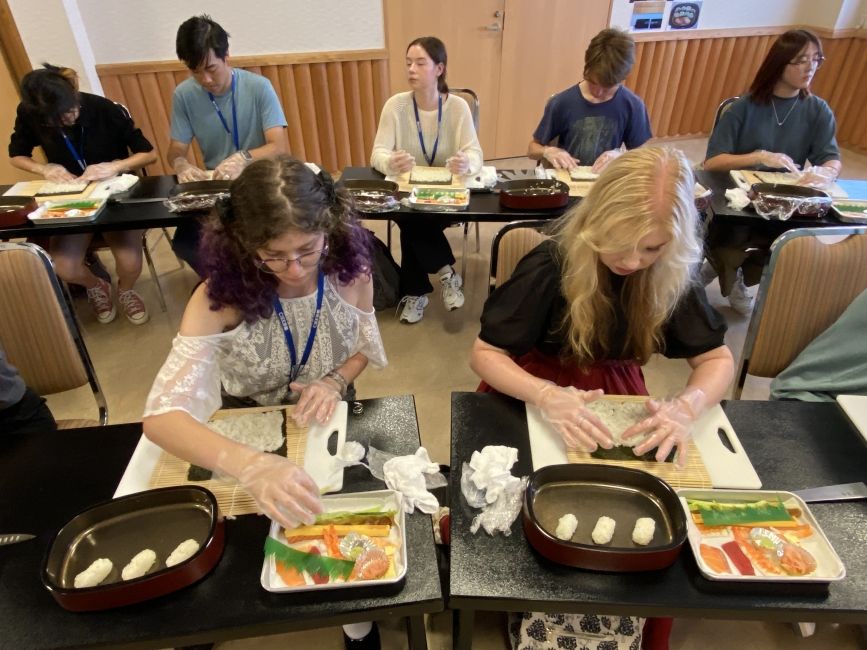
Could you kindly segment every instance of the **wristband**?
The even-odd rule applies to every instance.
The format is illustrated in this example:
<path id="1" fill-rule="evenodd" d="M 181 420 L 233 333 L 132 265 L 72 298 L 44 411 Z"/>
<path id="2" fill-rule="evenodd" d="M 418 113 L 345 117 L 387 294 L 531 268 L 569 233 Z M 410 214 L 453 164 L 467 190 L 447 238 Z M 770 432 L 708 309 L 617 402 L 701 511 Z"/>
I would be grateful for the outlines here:
<path id="1" fill-rule="evenodd" d="M 323 377 L 330 379 L 335 382 L 338 386 L 338 391 L 340 394 L 341 398 L 345 396 L 348 389 L 348 384 L 345 378 L 336 370 L 332 370 Z"/>

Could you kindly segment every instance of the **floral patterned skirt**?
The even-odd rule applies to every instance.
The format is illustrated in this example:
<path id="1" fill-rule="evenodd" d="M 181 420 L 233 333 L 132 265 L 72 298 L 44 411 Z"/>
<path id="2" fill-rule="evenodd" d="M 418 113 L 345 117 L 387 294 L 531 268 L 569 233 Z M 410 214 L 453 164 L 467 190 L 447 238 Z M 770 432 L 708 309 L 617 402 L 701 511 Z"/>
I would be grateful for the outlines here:
<path id="1" fill-rule="evenodd" d="M 549 614 L 537 612 L 510 614 L 509 632 L 513 650 L 640 650 L 644 618 L 621 616 L 609 616 L 589 614 Z"/>

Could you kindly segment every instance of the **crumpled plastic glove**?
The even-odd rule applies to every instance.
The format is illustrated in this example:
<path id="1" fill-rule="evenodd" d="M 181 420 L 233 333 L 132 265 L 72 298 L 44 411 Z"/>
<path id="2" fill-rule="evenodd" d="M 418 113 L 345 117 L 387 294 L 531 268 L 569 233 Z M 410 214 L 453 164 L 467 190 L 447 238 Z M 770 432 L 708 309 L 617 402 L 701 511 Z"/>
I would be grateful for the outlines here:
<path id="1" fill-rule="evenodd" d="M 578 166 L 580 161 L 574 158 L 566 151 L 557 147 L 549 146 L 543 147 L 542 157 L 548 161 L 555 169 L 563 169 L 570 170 Z"/>
<path id="2" fill-rule="evenodd" d="M 301 393 L 293 412 L 293 419 L 299 426 L 305 426 L 312 420 L 321 424 L 328 423 L 337 405 L 341 401 L 342 397 L 336 386 L 324 379 L 319 379 L 310 383 L 292 382 L 289 387 L 291 391 Z"/>
<path id="3" fill-rule="evenodd" d="M 601 390 L 584 391 L 571 387 L 562 387 L 552 384 L 546 384 L 541 390 L 536 402 L 544 419 L 551 424 L 562 437 L 567 447 L 576 448 L 588 452 L 593 452 L 600 446 L 606 449 L 613 448 L 613 437 L 605 425 L 597 415 L 585 407 L 587 404 L 600 398 L 605 393 Z"/>
<path id="4" fill-rule="evenodd" d="M 173 161 L 173 168 L 178 179 L 178 183 L 184 183 L 210 180 L 211 176 L 208 172 L 199 168 L 191 163 L 184 157 L 179 157 Z"/>
<path id="5" fill-rule="evenodd" d="M 87 166 L 84 172 L 79 178 L 83 181 L 96 181 L 111 178 L 117 175 L 120 170 L 120 166 L 118 162 L 105 162 L 89 165 Z"/>
<path id="6" fill-rule="evenodd" d="M 799 172 L 798 167 L 789 155 L 763 150 L 757 152 L 760 164 L 766 167 L 775 169 L 784 168 L 792 172 Z"/>
<path id="7" fill-rule="evenodd" d="M 474 519 L 469 529 L 474 535 L 481 526 L 491 537 L 497 532 L 501 532 L 506 536 L 511 535 L 511 527 L 521 510 L 523 502 L 523 498 L 529 477 L 520 478 L 514 477 L 515 481 L 505 490 L 500 494 L 495 502 L 486 506 Z"/>
<path id="8" fill-rule="evenodd" d="M 685 466 L 687 458 L 688 442 L 692 434 L 692 426 L 702 411 L 706 402 L 706 397 L 703 391 L 697 388 L 689 388 L 676 397 L 662 400 L 649 399 L 645 404 L 650 416 L 626 430 L 622 435 L 623 440 L 646 434 L 645 439 L 634 447 L 634 454 L 641 455 L 657 447 L 655 459 L 660 462 L 664 461 L 674 447 L 677 447 L 676 465 L 681 468 Z"/>
<path id="9" fill-rule="evenodd" d="M 466 153 L 459 151 L 447 159 L 445 165 L 453 175 L 467 175 L 469 172 L 469 159 Z"/>
<path id="10" fill-rule="evenodd" d="M 247 165 L 249 163 L 240 152 L 235 152 L 218 164 L 214 170 L 213 177 L 214 180 L 232 180 L 238 177 Z"/>
<path id="11" fill-rule="evenodd" d="M 265 515 L 287 528 L 293 528 L 303 524 L 309 525 L 315 523 L 315 515 L 322 512 L 318 486 L 305 470 L 283 457 L 272 454 L 249 449 L 241 459 L 229 459 L 227 452 L 221 452 L 218 457 L 215 469 L 221 473 L 233 476 L 246 491 L 252 496 Z"/>
<path id="12" fill-rule="evenodd" d="M 52 163 L 48 163 L 42 167 L 42 175 L 47 180 L 54 183 L 66 183 L 75 181 L 75 176 L 69 172 L 66 168 L 61 165 Z"/>
<path id="13" fill-rule="evenodd" d="M 619 149 L 612 149 L 604 152 L 598 156 L 591 169 L 593 173 L 599 173 L 612 161 L 622 155 L 623 151 Z"/>
<path id="14" fill-rule="evenodd" d="M 400 493 L 402 508 L 405 513 L 410 514 L 417 508 L 422 512 L 429 514 L 435 513 L 439 505 L 435 496 L 426 489 L 425 474 L 439 474 L 439 466 L 430 460 L 427 450 L 423 447 L 419 447 L 415 454 L 395 457 L 388 460 L 383 466 L 383 472 L 387 487 Z"/>
<path id="15" fill-rule="evenodd" d="M 404 150 L 396 150 L 391 153 L 388 165 L 392 173 L 397 174 L 401 174 L 410 171 L 415 164 L 415 160 L 413 156 Z"/>
<path id="16" fill-rule="evenodd" d="M 503 492 L 519 480 L 511 474 L 511 468 L 517 460 L 518 452 L 516 448 L 497 445 L 487 445 L 480 451 L 474 451 L 468 466 L 471 472 L 466 472 L 462 477 L 462 484 L 465 477 L 476 488 L 484 491 L 485 503 L 490 504 L 495 502 Z"/>
<path id="17" fill-rule="evenodd" d="M 817 166 L 807 165 L 797 183 L 797 185 L 812 187 L 818 189 L 827 189 L 833 184 L 837 177 L 837 172 L 833 168 L 822 166 Z"/>

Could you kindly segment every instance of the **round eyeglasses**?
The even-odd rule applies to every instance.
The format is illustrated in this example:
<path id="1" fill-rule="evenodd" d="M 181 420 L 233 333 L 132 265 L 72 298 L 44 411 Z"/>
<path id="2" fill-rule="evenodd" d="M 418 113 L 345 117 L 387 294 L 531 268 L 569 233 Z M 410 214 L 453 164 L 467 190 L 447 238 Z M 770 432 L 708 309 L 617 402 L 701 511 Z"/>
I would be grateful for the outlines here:
<path id="1" fill-rule="evenodd" d="M 816 55 L 812 57 L 806 56 L 802 56 L 790 61 L 789 65 L 800 66 L 820 67 L 824 62 L 826 57 L 823 55 Z"/>
<path id="2" fill-rule="evenodd" d="M 294 258 L 254 258 L 253 262 L 261 271 L 272 274 L 276 274 L 288 271 L 293 261 L 303 268 L 311 268 L 317 266 L 321 260 L 328 253 L 328 245 L 319 250 L 310 252 Z"/>

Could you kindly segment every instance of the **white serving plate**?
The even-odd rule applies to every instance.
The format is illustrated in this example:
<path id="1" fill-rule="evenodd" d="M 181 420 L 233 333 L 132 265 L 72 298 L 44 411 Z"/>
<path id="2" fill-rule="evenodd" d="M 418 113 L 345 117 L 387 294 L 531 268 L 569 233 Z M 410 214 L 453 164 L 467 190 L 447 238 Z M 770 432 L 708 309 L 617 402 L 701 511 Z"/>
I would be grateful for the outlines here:
<path id="1" fill-rule="evenodd" d="M 695 558 L 701 572 L 708 580 L 731 582 L 816 583 L 827 583 L 841 580 L 846 576 L 846 571 L 838 555 L 820 527 L 804 501 L 794 493 L 783 491 L 761 490 L 718 490 L 678 489 L 677 492 L 687 516 L 687 536 Z M 734 572 L 729 574 L 720 574 L 712 570 L 702 559 L 699 547 L 701 543 L 717 547 L 734 539 L 731 534 L 724 536 L 710 536 L 703 538 L 692 518 L 686 500 L 687 498 L 725 502 L 739 502 L 780 499 L 787 508 L 798 508 L 802 513 L 800 519 L 811 526 L 814 532 L 810 537 L 799 540 L 797 545 L 810 552 L 816 561 L 817 567 L 813 574 L 805 576 L 773 575 L 758 575 L 760 569 L 754 565 L 757 575 L 740 575 L 727 556 L 725 556 Z"/>
<path id="2" fill-rule="evenodd" d="M 261 585 L 267 591 L 281 593 L 343 589 L 353 589 L 391 585 L 401 582 L 405 579 L 407 568 L 407 544 L 405 522 L 405 514 L 400 506 L 400 494 L 391 490 L 381 490 L 368 492 L 331 495 L 322 498 L 324 512 L 364 510 L 380 506 L 383 510 L 396 510 L 395 523 L 401 538 L 401 544 L 395 554 L 395 576 L 390 578 L 352 582 L 344 582 L 287 586 L 276 572 L 276 561 L 273 555 L 265 557 L 260 578 Z M 281 533 L 283 527 L 273 520 L 268 536 L 285 544 L 285 538 Z"/>

